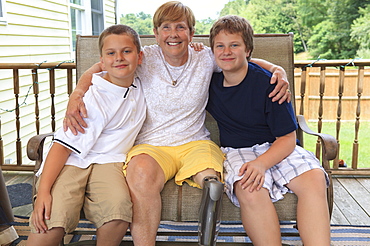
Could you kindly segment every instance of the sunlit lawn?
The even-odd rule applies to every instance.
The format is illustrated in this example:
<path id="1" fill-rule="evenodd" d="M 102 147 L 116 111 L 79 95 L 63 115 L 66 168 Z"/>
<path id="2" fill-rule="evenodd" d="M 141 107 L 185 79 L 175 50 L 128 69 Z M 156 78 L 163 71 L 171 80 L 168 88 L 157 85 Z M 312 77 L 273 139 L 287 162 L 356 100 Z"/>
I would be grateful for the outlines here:
<path id="1" fill-rule="evenodd" d="M 340 149 L 339 159 L 343 159 L 347 164 L 348 167 L 350 167 L 352 162 L 352 153 L 353 145 L 355 137 L 355 122 L 342 122 L 341 124 L 339 137 Z M 370 122 L 360 122 L 360 128 L 358 136 L 359 149 L 358 168 L 370 168 Z M 315 151 L 315 145 L 317 138 L 304 133 L 304 147 L 309 150 L 313 152 Z M 336 122 L 323 122 L 322 132 L 335 136 L 336 136 Z M 312 130 L 317 132 L 317 123 L 308 122 L 308 125 Z"/>

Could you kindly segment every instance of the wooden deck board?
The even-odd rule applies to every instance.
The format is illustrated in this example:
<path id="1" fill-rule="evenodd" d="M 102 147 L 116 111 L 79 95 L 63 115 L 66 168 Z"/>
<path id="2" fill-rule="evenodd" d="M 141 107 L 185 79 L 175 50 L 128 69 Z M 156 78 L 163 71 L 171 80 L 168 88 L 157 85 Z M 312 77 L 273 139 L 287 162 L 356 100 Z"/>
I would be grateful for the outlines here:
<path id="1" fill-rule="evenodd" d="M 363 185 L 366 190 L 370 193 L 370 178 L 357 178 L 358 181 Z"/>
<path id="2" fill-rule="evenodd" d="M 334 190 L 334 203 L 333 212 L 331 220 L 331 224 L 350 225 L 370 225 L 370 177 L 342 177 L 338 176 L 333 178 Z M 19 183 L 26 183 L 33 184 L 33 172 L 15 172 L 3 171 L 4 177 L 7 185 Z M 32 211 L 32 205 L 27 205 L 21 207 L 14 211 L 15 214 L 25 216 L 29 216 Z"/>
<path id="3" fill-rule="evenodd" d="M 334 189 L 334 202 L 341 212 L 344 215 L 351 225 L 370 225 L 370 219 L 366 212 L 362 208 L 354 198 L 350 192 L 346 189 L 338 179 L 333 179 Z M 347 184 L 347 187 L 351 186 Z M 354 182 L 356 180 L 353 178 Z"/>
<path id="4" fill-rule="evenodd" d="M 344 214 L 343 214 L 338 206 L 334 203 L 333 206 L 333 210 L 332 214 L 331 221 L 330 223 L 332 224 L 345 225 L 350 224 L 350 221 L 348 221 Z"/>
<path id="5" fill-rule="evenodd" d="M 341 184 L 367 215 L 367 216 L 369 223 L 366 224 L 370 224 L 370 195 L 369 190 L 368 190 L 360 183 L 359 178 L 338 178 L 338 180 Z"/>

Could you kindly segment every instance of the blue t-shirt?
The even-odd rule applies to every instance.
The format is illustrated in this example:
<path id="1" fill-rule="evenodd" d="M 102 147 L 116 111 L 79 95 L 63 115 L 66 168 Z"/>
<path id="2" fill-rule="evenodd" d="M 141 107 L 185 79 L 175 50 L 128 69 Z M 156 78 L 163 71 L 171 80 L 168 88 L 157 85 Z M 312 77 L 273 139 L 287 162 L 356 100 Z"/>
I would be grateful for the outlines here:
<path id="1" fill-rule="evenodd" d="M 247 75 L 241 83 L 235 86 L 225 87 L 223 85 L 224 76 L 222 72 L 218 73 L 214 73 L 211 81 L 207 109 L 216 120 L 220 131 L 220 138 L 221 146 L 237 148 L 250 147 L 256 144 L 261 144 L 267 142 L 273 143 L 277 137 L 283 136 L 297 129 L 297 124 L 294 112 L 291 103 L 285 102 L 281 104 L 277 102 L 272 102 L 272 99 L 268 97 L 269 93 L 274 89 L 275 85 L 270 84 L 271 73 L 256 64 L 249 62 Z"/>

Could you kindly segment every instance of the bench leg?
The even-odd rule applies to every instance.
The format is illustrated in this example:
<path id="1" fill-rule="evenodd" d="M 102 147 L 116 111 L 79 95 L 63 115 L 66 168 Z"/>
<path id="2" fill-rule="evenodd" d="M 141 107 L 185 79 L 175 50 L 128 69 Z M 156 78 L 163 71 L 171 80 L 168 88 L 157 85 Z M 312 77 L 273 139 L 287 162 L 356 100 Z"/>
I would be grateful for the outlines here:
<path id="1" fill-rule="evenodd" d="M 206 177 L 203 182 L 203 189 L 201 205 L 200 212 L 200 216 L 198 230 L 199 246 L 212 246 L 216 245 L 217 236 L 219 231 L 221 220 L 221 205 L 222 197 L 224 186 L 216 177 Z"/>

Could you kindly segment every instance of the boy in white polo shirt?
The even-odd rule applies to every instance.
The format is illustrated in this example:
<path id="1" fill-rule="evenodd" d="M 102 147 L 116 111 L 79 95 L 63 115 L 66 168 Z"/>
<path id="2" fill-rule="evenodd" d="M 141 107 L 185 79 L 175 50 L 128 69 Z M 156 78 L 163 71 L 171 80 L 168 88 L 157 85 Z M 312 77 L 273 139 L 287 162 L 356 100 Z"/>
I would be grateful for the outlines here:
<path id="1" fill-rule="evenodd" d="M 128 188 L 122 171 L 122 167 L 127 153 L 133 145 L 136 137 L 145 119 L 146 106 L 139 78 L 135 76 L 136 66 L 142 62 L 142 53 L 138 34 L 130 27 L 123 25 L 115 25 L 108 28 L 101 33 L 99 39 L 99 46 L 101 54 L 101 61 L 105 67 L 105 72 L 94 74 L 91 85 L 83 99 L 90 117 L 86 119 L 90 123 L 84 134 L 73 135 L 71 131 L 64 132 L 61 128 L 55 134 L 53 144 L 40 171 L 36 175 L 42 174 L 38 182 L 37 195 L 30 221 L 32 232 L 28 238 L 27 245 L 58 245 L 65 233 L 69 233 L 75 229 L 78 223 L 81 208 L 83 207 L 86 218 L 93 222 L 97 228 L 97 245 L 119 245 L 132 219 L 132 204 Z"/>

